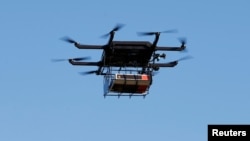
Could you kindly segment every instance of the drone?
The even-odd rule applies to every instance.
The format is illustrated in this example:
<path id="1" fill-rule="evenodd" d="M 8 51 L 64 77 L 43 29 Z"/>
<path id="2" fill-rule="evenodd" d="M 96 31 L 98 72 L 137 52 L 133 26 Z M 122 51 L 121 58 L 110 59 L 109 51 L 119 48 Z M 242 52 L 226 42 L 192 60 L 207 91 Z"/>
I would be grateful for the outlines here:
<path id="1" fill-rule="evenodd" d="M 94 74 L 98 75 L 103 76 L 104 80 L 103 84 L 104 92 L 104 97 L 109 96 L 130 96 L 128 97 L 137 96 L 142 96 L 144 97 L 149 94 L 150 87 L 153 83 L 153 77 L 155 73 L 161 68 L 170 67 L 175 67 L 179 61 L 185 60 L 190 58 L 190 55 L 177 60 L 165 63 L 159 63 L 159 59 L 166 59 L 166 53 L 157 53 L 157 51 L 184 51 L 186 48 L 186 39 L 184 38 L 180 39 L 180 47 L 175 47 L 157 46 L 161 33 L 172 33 L 177 31 L 175 30 L 170 30 L 159 32 L 139 32 L 138 35 L 147 36 L 155 36 L 154 40 L 152 43 L 148 41 L 113 41 L 116 32 L 120 30 L 124 25 L 122 24 L 118 24 L 109 32 L 101 37 L 110 37 L 107 43 L 103 45 L 90 45 L 82 44 L 68 37 L 61 38 L 63 40 L 72 44 L 79 49 L 86 49 L 103 50 L 102 55 L 100 61 L 90 62 L 83 61 L 89 59 L 89 57 L 81 57 L 77 58 L 65 59 L 71 64 L 77 66 L 95 66 L 98 68 L 96 70 L 80 73 L 83 75 L 90 74 Z M 62 61 L 62 59 L 57 59 L 56 61 Z"/>

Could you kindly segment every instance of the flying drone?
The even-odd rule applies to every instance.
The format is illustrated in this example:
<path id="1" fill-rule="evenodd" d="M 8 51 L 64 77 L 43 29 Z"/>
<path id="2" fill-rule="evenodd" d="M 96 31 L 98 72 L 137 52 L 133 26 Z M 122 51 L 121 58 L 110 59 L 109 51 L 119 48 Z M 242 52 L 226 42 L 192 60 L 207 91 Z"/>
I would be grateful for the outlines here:
<path id="1" fill-rule="evenodd" d="M 150 86 L 152 85 L 154 73 L 163 67 L 175 67 L 179 61 L 184 60 L 190 58 L 189 56 L 173 61 L 165 63 L 159 63 L 158 61 L 161 59 L 165 59 L 166 55 L 165 53 L 157 53 L 157 51 L 184 51 L 186 48 L 186 41 L 184 38 L 180 39 L 180 43 L 181 43 L 179 47 L 175 47 L 157 46 L 158 41 L 161 33 L 172 33 L 177 31 L 175 30 L 169 30 L 161 32 L 138 32 L 139 35 L 149 36 L 151 35 L 155 36 L 154 40 L 152 43 L 148 41 L 113 41 L 116 32 L 124 26 L 122 24 L 118 24 L 108 33 L 102 36 L 105 37 L 110 37 L 107 43 L 103 45 L 87 45 L 79 43 L 72 39 L 68 37 L 64 37 L 63 40 L 67 42 L 72 44 L 79 49 L 89 49 L 102 50 L 103 52 L 100 60 L 95 62 L 89 62 L 83 61 L 88 59 L 88 57 L 77 58 L 67 59 L 70 64 L 77 66 L 97 66 L 97 69 L 92 71 L 84 72 L 81 74 L 93 74 L 100 75 L 104 77 L 104 97 L 109 96 L 130 96 L 128 97 L 137 96 L 141 96 L 145 97 L 149 92 Z M 62 60 L 58 59 L 57 62 Z"/>

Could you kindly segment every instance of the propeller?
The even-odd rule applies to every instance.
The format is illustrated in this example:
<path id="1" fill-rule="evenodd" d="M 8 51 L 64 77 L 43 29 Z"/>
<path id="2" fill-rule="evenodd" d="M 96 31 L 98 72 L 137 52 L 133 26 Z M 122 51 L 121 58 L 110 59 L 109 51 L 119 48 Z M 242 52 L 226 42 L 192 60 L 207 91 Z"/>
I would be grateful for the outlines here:
<path id="1" fill-rule="evenodd" d="M 169 63 L 173 63 L 177 62 L 178 63 L 180 61 L 189 60 L 187 59 L 192 59 L 194 57 L 190 56 L 187 56 L 183 57 L 177 60 L 171 62 Z"/>
<path id="2" fill-rule="evenodd" d="M 93 74 L 97 74 L 98 72 L 96 69 L 95 71 L 91 71 L 83 72 L 79 72 L 79 74 L 84 75 Z"/>
<path id="3" fill-rule="evenodd" d="M 168 30 L 160 32 L 138 32 L 137 34 L 140 36 L 148 36 L 155 35 L 163 33 L 175 33 L 178 31 L 175 29 L 171 29 L 173 30 Z"/>
<path id="4" fill-rule="evenodd" d="M 69 59 L 51 59 L 52 62 L 58 62 L 67 61 Z"/>
<path id="5" fill-rule="evenodd" d="M 124 24 L 117 24 L 110 32 L 101 36 L 102 38 L 106 38 L 107 37 L 111 34 L 117 31 L 119 31 L 123 26 L 124 28 Z"/>
<path id="6" fill-rule="evenodd" d="M 77 44 L 78 43 L 74 40 L 68 37 L 64 37 L 60 39 L 62 40 L 69 43 Z"/>
<path id="7" fill-rule="evenodd" d="M 88 60 L 91 58 L 89 57 L 76 57 L 78 58 L 73 58 L 70 60 L 77 61 Z M 58 62 L 67 61 L 70 59 L 53 59 L 50 61 L 54 62 Z"/>
<path id="8" fill-rule="evenodd" d="M 182 47 L 184 47 L 187 41 L 186 42 L 186 38 L 182 37 L 183 38 L 179 38 L 179 40 L 181 44 Z"/>
<path id="9" fill-rule="evenodd" d="M 192 56 L 187 56 L 183 57 L 177 60 L 165 63 L 159 64 L 152 65 L 154 66 L 152 68 L 156 71 L 158 71 L 160 67 L 172 67 L 176 66 L 179 62 L 180 61 L 181 61 L 193 58 Z"/>
<path id="10" fill-rule="evenodd" d="M 89 57 L 79 57 L 77 58 L 72 58 L 73 61 L 78 61 L 89 60 L 91 58 Z"/>
<path id="11" fill-rule="evenodd" d="M 186 49 L 186 45 L 187 41 L 186 42 L 187 39 L 183 37 L 178 39 L 180 40 L 179 41 L 181 44 L 182 51 L 187 52 L 189 51 Z"/>
<path id="12" fill-rule="evenodd" d="M 79 72 L 80 75 L 87 75 L 91 74 L 102 75 L 112 75 L 114 74 L 104 73 L 100 72 L 100 74 L 98 70 L 93 70 L 93 71 Z"/>

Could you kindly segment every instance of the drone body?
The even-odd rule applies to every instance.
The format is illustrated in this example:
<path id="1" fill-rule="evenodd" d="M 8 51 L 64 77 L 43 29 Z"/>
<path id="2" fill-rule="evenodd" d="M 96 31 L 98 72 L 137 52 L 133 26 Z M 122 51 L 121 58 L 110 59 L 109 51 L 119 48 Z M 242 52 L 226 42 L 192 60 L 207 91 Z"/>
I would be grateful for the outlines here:
<path id="1" fill-rule="evenodd" d="M 154 71 L 158 71 L 162 67 L 172 67 L 176 66 L 181 59 L 166 63 L 157 63 L 161 58 L 165 59 L 166 54 L 159 54 L 155 51 L 182 51 L 186 48 L 185 44 L 186 40 L 181 40 L 181 47 L 162 47 L 156 46 L 161 32 L 155 32 L 139 33 L 142 35 L 156 35 L 153 43 L 146 41 L 113 41 L 114 36 L 116 31 L 117 31 L 123 26 L 117 25 L 114 29 L 104 36 L 110 36 L 107 44 L 103 45 L 84 45 L 77 42 L 69 38 L 64 38 L 64 40 L 75 45 L 78 49 L 96 49 L 103 50 L 102 56 L 100 61 L 94 62 L 90 62 L 80 61 L 88 58 L 79 58 L 67 59 L 72 65 L 85 66 L 96 66 L 99 68 L 97 70 L 86 72 L 81 74 L 93 74 L 100 75 L 104 76 L 104 97 L 109 96 L 131 96 L 141 96 L 145 97 L 148 93 L 152 82 Z M 175 32 L 175 30 L 163 31 L 166 32 Z M 186 59 L 188 58 L 181 58 Z"/>

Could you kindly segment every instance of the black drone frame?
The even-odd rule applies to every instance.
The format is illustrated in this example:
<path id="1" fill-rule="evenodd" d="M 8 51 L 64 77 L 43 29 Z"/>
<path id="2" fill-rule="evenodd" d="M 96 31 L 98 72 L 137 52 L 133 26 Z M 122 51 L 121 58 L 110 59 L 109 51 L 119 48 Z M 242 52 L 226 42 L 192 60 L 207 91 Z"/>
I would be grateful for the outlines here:
<path id="1" fill-rule="evenodd" d="M 94 73 L 97 75 L 107 75 L 103 71 L 103 67 L 135 67 L 143 69 L 139 72 L 144 74 L 146 70 L 152 69 L 150 70 L 158 71 L 162 67 L 173 67 L 177 65 L 179 61 L 190 58 L 189 56 L 171 62 L 163 63 L 156 63 L 160 58 L 164 58 L 167 56 L 164 54 L 157 54 L 156 51 L 182 51 L 186 49 L 186 41 L 184 38 L 180 39 L 181 46 L 177 47 L 171 47 L 157 46 L 159 39 L 161 33 L 172 33 L 177 31 L 175 30 L 169 30 L 161 32 L 142 32 L 137 34 L 142 35 L 154 35 L 155 37 L 153 43 L 146 41 L 113 41 L 114 37 L 116 31 L 120 30 L 124 25 L 117 25 L 107 34 L 103 35 L 103 37 L 109 36 L 109 39 L 106 45 L 87 45 L 81 44 L 67 37 L 63 38 L 64 41 L 74 44 L 78 49 L 92 49 L 103 50 L 102 59 L 96 62 L 87 62 L 81 61 L 87 59 L 86 57 L 80 58 L 76 58 L 68 59 L 69 63 L 73 65 L 82 66 L 97 66 L 98 70 L 86 72 L 85 74 L 90 74 Z"/>

